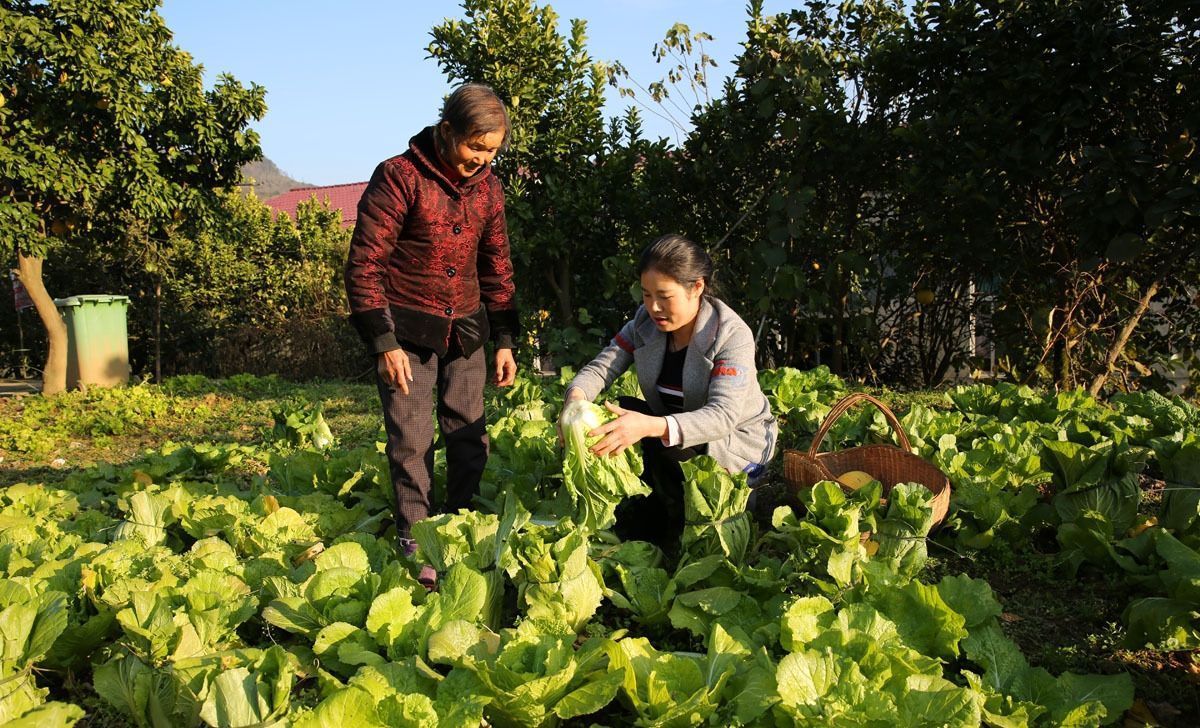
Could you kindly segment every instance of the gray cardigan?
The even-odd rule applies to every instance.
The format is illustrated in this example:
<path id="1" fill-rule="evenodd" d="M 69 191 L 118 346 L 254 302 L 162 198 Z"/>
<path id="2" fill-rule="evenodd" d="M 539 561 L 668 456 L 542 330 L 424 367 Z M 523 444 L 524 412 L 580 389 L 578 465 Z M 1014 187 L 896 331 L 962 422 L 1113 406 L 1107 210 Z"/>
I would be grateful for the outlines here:
<path id="1" fill-rule="evenodd" d="M 735 312 L 720 300 L 706 297 L 702 300 L 693 335 L 688 346 L 683 371 L 684 411 L 673 415 L 678 425 L 682 448 L 707 443 L 707 453 L 730 471 L 758 471 L 754 466 L 765 466 L 774 455 L 778 436 L 777 424 L 757 380 L 754 338 L 749 328 Z M 644 397 L 654 413 L 666 413 L 656 387 L 667 346 L 667 333 L 660 331 L 642 305 L 605 349 L 577 374 L 569 386 L 578 388 L 592 401 L 632 364 L 636 365 L 637 376 Z"/>

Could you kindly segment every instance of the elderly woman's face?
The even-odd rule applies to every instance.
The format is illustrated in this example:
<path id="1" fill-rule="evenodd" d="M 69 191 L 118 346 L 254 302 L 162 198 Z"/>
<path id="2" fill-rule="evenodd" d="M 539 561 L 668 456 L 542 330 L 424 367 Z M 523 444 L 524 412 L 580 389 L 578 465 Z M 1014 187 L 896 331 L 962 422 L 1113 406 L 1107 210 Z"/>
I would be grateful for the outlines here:
<path id="1" fill-rule="evenodd" d="M 444 161 L 457 173 L 464 178 L 470 177 L 486 166 L 491 163 L 504 141 L 504 130 L 497 130 L 455 143 L 448 148 L 449 158 Z"/>

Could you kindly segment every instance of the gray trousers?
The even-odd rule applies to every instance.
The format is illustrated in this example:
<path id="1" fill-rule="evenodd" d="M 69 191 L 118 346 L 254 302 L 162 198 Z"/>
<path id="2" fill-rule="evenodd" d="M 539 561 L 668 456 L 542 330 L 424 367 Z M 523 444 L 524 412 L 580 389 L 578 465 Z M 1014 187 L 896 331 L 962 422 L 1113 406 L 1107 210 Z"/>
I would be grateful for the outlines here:
<path id="1" fill-rule="evenodd" d="M 470 507 L 472 499 L 477 493 L 488 455 L 488 442 L 483 402 L 483 393 L 486 377 L 485 349 L 481 349 L 466 357 L 454 352 L 442 358 L 428 349 L 401 342 L 408 355 L 413 378 L 407 395 L 384 384 L 377 372 L 376 381 L 382 403 L 387 440 L 386 450 L 396 502 L 396 524 L 400 537 L 408 538 L 411 525 L 429 516 L 433 510 L 431 502 L 434 454 L 434 409 L 436 389 L 436 415 L 447 457 L 447 485 L 444 512 Z"/>

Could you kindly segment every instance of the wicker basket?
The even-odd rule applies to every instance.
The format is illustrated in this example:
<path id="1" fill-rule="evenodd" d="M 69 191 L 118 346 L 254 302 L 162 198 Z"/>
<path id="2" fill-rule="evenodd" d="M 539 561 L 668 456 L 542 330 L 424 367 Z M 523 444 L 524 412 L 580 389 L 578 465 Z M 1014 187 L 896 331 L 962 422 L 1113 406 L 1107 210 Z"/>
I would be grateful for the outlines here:
<path id="1" fill-rule="evenodd" d="M 947 515 L 951 488 L 948 478 L 935 466 L 912 453 L 910 441 L 895 414 L 879 400 L 864 393 L 854 393 L 835 404 L 817 432 L 807 453 L 793 449 L 785 450 L 783 463 L 785 480 L 793 491 L 810 488 L 820 481 L 835 481 L 839 475 L 856 470 L 869 473 L 882 483 L 884 496 L 898 483 L 911 482 L 920 483 L 933 493 L 933 527 L 937 527 Z M 835 422 L 859 401 L 867 401 L 879 409 L 896 434 L 900 447 L 889 445 L 867 445 L 834 452 L 819 452 L 821 445 Z"/>

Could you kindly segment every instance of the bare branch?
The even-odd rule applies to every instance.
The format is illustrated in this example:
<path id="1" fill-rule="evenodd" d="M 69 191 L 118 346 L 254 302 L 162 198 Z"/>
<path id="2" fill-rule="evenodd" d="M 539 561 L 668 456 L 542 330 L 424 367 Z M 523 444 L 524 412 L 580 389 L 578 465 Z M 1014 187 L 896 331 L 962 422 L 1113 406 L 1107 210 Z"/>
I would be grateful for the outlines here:
<path id="1" fill-rule="evenodd" d="M 1125 348 L 1130 337 L 1148 308 L 1153 298 L 1157 293 L 1159 288 L 1159 281 L 1155 280 L 1147 288 L 1139 301 L 1137 309 L 1126 323 L 1117 337 L 1113 342 L 1106 357 L 1105 370 L 1095 378 L 1088 391 L 1094 396 L 1098 395 L 1114 370 L 1117 362 Z"/>

